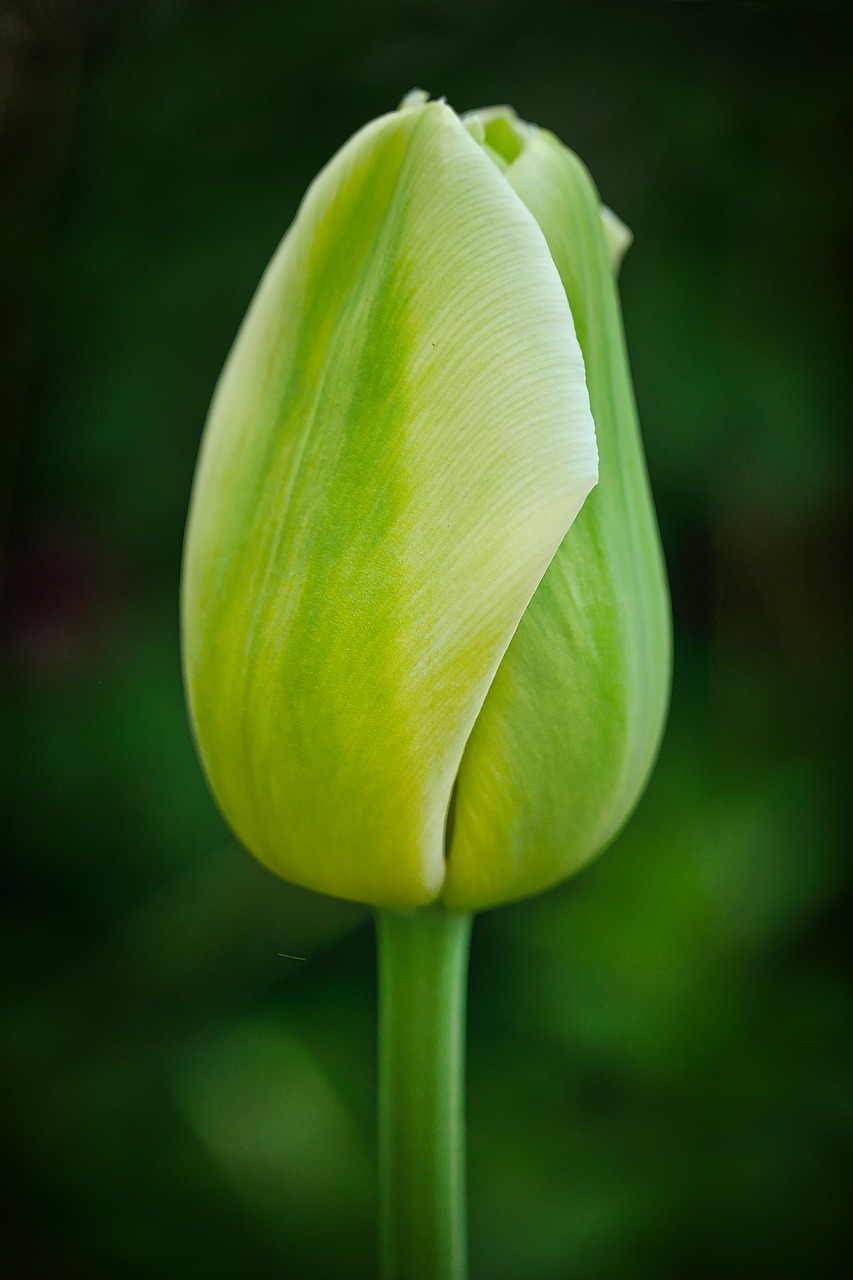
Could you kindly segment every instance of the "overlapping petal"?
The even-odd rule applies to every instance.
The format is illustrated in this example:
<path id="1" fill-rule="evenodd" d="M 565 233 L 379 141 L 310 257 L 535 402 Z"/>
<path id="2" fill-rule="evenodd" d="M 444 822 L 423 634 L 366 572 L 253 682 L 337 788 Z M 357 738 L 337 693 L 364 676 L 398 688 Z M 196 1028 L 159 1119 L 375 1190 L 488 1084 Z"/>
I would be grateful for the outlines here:
<path id="1" fill-rule="evenodd" d="M 640 439 L 611 262 L 627 239 L 610 220 L 603 226 L 599 197 L 582 163 L 549 133 L 524 127 L 509 112 L 487 113 L 487 141 L 502 142 L 496 118 L 509 138 L 504 178 L 533 214 L 542 229 L 564 285 L 583 352 L 600 456 L 600 481 L 565 538 L 528 607 L 490 689 L 463 756 L 455 796 L 444 899 L 451 907 L 480 908 L 535 893 L 572 873 L 610 840 L 629 814 L 647 778 L 658 746 L 667 703 L 670 671 L 670 627 L 668 597 L 655 518 Z M 523 146 L 513 147 L 513 133 L 523 133 Z"/>
<path id="2" fill-rule="evenodd" d="M 445 880 L 445 820 L 462 754 L 520 618 L 596 478 L 596 449 L 582 360 L 567 299 L 529 193 L 507 181 L 447 106 L 433 101 L 381 118 L 356 135 L 317 178 L 259 287 L 219 383 L 206 428 L 188 525 L 182 596 L 185 677 L 199 751 L 220 806 L 247 848 L 281 876 L 319 890 L 384 906 L 413 907 L 438 897 Z M 496 799 L 484 775 L 496 735 L 512 733 L 512 787 L 526 787 L 515 754 L 533 741 L 509 703 L 544 668 L 551 613 L 539 605 L 491 694 L 466 751 L 450 862 L 455 900 L 469 899 L 482 836 L 506 822 L 510 793 Z M 494 852 L 497 868 L 515 857 L 533 795 L 514 813 Z M 545 819 L 528 832 L 532 849 Z"/>

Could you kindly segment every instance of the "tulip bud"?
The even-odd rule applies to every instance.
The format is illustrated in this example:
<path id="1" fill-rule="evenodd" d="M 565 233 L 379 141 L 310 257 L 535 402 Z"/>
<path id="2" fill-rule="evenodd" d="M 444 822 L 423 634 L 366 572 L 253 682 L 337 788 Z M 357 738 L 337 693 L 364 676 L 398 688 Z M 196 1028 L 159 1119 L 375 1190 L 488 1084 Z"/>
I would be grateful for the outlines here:
<path id="1" fill-rule="evenodd" d="M 611 257 L 626 241 L 577 158 L 548 133 L 524 124 L 504 107 L 460 119 L 448 106 L 417 94 L 355 135 L 316 178 L 266 272 L 221 375 L 206 424 L 190 509 L 183 568 L 182 609 L 185 680 L 199 753 L 217 802 L 240 839 L 269 869 L 309 888 L 382 907 L 409 909 L 440 899 L 453 908 L 474 909 L 534 893 L 571 873 L 605 844 L 627 816 L 648 776 L 662 727 L 670 671 L 665 579 L 629 380 Z"/>

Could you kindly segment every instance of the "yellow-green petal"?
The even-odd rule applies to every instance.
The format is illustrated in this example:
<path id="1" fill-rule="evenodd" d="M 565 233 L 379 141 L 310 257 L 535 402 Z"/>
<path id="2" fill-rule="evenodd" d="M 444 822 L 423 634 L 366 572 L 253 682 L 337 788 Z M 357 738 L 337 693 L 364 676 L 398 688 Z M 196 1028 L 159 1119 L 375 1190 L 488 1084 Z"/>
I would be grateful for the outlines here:
<path id="1" fill-rule="evenodd" d="M 448 106 L 415 101 L 359 132 L 316 178 L 258 290 L 218 385 L 208 420 L 192 500 L 185 552 L 182 604 L 185 676 L 198 747 L 215 796 L 237 835 L 260 860 L 287 879 L 340 896 L 385 906 L 412 907 L 438 897 L 445 878 L 444 833 L 448 802 L 466 741 L 519 618 L 596 478 L 596 449 L 580 351 L 558 273 L 534 218 Z"/>
<path id="2" fill-rule="evenodd" d="M 627 818 L 645 783 L 657 750 L 668 698 L 670 667 L 669 605 L 661 552 L 638 427 L 611 260 L 627 239 L 602 211 L 597 193 L 582 163 L 551 134 L 536 129 L 504 176 L 537 218 L 562 277 L 582 347 L 600 454 L 600 481 L 561 546 L 524 615 L 477 720 L 463 758 L 456 791 L 444 900 L 453 907 L 480 908 L 532 894 L 566 877 L 603 848 Z"/>

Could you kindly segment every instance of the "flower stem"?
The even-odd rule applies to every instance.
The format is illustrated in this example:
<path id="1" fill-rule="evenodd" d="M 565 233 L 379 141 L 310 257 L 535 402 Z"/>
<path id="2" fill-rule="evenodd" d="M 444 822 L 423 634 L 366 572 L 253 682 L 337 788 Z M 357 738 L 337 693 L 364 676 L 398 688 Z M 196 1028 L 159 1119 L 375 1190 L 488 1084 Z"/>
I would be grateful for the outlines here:
<path id="1" fill-rule="evenodd" d="M 383 1280 L 464 1280 L 467 1270 L 464 1107 L 465 1015 L 468 957 L 472 916 L 433 906 L 408 915 L 377 911 L 379 970 L 379 1116 L 380 1234 Z"/>

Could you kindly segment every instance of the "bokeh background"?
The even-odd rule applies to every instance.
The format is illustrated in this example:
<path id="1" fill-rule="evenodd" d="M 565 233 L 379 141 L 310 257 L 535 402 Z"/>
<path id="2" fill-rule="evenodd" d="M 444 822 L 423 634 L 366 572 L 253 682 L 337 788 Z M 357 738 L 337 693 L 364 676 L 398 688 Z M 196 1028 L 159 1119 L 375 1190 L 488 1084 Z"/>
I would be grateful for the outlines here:
<path id="1" fill-rule="evenodd" d="M 6 1 L 0 5 L 0 277 L 3 291 L 2 938 L 2 1275 L 13 1280 L 209 1280 L 290 1275 L 309 1280 L 374 1277 L 375 960 L 367 913 L 278 884 L 236 846 L 213 807 L 194 757 L 182 702 L 176 609 L 182 533 L 195 454 L 212 385 L 259 276 L 312 176 L 351 132 L 419 84 L 463 109 L 503 100 L 562 135 L 589 163 L 605 199 L 636 232 L 621 278 L 627 331 L 674 600 L 676 655 L 672 713 L 657 772 L 633 822 L 607 855 L 559 891 L 477 921 L 471 973 L 469 1079 L 472 1280 L 588 1280 L 843 1275 L 853 1187 L 853 1011 L 846 746 L 850 719 L 846 550 L 850 446 L 851 42 L 849 24 L 833 6 L 564 6 L 559 17 L 500 3 L 278 3 Z"/>

